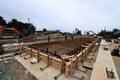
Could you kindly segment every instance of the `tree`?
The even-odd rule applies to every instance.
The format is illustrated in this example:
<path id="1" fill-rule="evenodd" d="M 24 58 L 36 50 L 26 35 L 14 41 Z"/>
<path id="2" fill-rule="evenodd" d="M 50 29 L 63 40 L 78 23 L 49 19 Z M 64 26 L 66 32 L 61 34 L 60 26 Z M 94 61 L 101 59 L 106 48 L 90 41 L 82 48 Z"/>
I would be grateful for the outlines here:
<path id="1" fill-rule="evenodd" d="M 98 36 L 104 36 L 104 35 L 106 31 L 102 30 L 100 30 L 102 31 L 98 33 Z"/>
<path id="2" fill-rule="evenodd" d="M 120 37 L 120 29 L 114 29 L 112 30 L 113 34 L 113 37 L 116 38 Z"/>
<path id="3" fill-rule="evenodd" d="M 12 20 L 7 23 L 6 22 L 3 18 L 3 17 L 0 16 L 0 26 L 11 27 L 15 27 L 18 31 L 22 32 L 24 30 L 29 32 L 30 33 L 34 33 L 36 29 L 36 27 L 31 23 L 24 23 L 20 21 L 19 21 L 16 19 L 10 19 Z"/>
<path id="4" fill-rule="evenodd" d="M 24 25 L 25 24 L 21 22 L 16 19 L 11 19 L 13 20 L 9 21 L 8 26 L 13 27 L 15 27 L 17 30 L 22 31 L 24 29 L 26 29 Z"/>
<path id="5" fill-rule="evenodd" d="M 34 33 L 36 29 L 36 27 L 31 23 L 26 23 L 24 24 L 31 33 Z"/>
<path id="6" fill-rule="evenodd" d="M 118 29 L 113 29 L 112 31 L 114 34 L 119 32 L 120 30 Z"/>
<path id="7" fill-rule="evenodd" d="M 118 29 L 114 29 L 111 31 L 106 31 L 102 30 L 102 31 L 98 33 L 98 36 L 102 36 L 106 38 L 116 38 L 120 37 L 120 30 Z"/>
<path id="8" fill-rule="evenodd" d="M 20 31 L 27 30 L 32 33 L 35 32 L 36 28 L 32 23 L 24 23 L 20 21 L 19 21 L 16 19 L 11 19 L 13 20 L 9 21 L 8 26 L 15 27 L 16 29 Z"/>
<path id="9" fill-rule="evenodd" d="M 6 21 L 4 20 L 2 16 L 0 16 L 0 26 L 5 26 L 6 25 Z"/>
<path id="10" fill-rule="evenodd" d="M 44 27 L 43 32 L 46 32 L 48 30 L 45 28 Z"/>

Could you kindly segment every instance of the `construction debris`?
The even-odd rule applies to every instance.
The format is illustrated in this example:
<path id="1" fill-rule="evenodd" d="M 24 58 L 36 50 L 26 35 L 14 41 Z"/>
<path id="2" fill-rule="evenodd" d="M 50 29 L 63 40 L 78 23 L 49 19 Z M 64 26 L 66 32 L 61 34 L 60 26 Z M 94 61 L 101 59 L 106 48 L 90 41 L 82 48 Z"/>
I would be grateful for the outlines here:
<path id="1" fill-rule="evenodd" d="M 0 72 L 0 75 L 4 73 Z"/>
<path id="2" fill-rule="evenodd" d="M 31 60 L 31 64 L 33 64 L 38 62 L 36 58 L 34 58 Z"/>

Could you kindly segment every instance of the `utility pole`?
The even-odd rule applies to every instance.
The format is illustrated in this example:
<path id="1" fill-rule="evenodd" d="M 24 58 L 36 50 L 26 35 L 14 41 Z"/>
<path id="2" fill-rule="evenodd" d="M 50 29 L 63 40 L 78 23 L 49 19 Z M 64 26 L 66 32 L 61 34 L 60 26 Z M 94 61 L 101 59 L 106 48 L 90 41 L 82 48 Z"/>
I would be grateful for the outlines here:
<path id="1" fill-rule="evenodd" d="M 30 18 L 28 18 L 28 25 L 30 22 Z"/>
<path id="2" fill-rule="evenodd" d="M 57 30 L 58 34 L 58 39 L 60 42 L 60 30 Z"/>
<path id="3" fill-rule="evenodd" d="M 104 30 L 106 33 L 106 26 L 104 26 Z"/>
<path id="4" fill-rule="evenodd" d="M 30 18 L 28 18 L 28 29 L 30 26 Z"/>
<path id="5" fill-rule="evenodd" d="M 30 18 L 28 18 L 28 32 L 30 35 Z"/>

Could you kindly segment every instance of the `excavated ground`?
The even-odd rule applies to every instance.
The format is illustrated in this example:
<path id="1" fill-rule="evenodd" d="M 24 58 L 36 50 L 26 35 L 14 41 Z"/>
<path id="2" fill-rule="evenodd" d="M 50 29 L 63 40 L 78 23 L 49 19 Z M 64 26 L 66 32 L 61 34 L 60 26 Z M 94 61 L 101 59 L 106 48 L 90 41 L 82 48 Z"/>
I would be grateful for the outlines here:
<path id="1" fill-rule="evenodd" d="M 44 43 L 34 44 L 30 45 L 30 47 L 43 51 L 45 53 L 50 53 L 50 54 L 55 56 L 59 58 L 61 55 L 69 55 L 69 56 L 77 54 L 80 52 L 84 49 L 86 48 L 81 45 L 87 46 L 95 40 L 92 38 L 79 38 L 79 39 L 65 40 L 67 41 L 56 42 Z"/>

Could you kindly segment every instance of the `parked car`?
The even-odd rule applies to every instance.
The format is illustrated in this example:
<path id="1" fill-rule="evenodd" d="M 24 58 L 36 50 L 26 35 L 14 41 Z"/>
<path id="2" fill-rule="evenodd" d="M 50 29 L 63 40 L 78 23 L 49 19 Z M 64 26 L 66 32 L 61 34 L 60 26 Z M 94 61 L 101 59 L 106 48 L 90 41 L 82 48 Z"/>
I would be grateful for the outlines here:
<path id="1" fill-rule="evenodd" d="M 120 49 L 118 47 L 117 49 L 113 49 L 113 52 L 112 50 L 111 55 L 120 56 Z"/>

